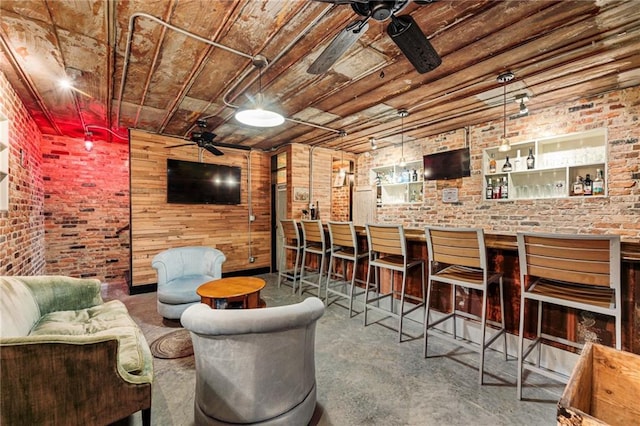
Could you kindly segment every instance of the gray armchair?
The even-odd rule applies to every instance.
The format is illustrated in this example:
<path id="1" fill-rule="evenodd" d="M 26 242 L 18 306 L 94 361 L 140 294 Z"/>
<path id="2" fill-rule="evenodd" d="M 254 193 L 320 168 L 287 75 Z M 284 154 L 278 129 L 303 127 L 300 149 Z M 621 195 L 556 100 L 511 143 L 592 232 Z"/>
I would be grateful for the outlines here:
<path id="1" fill-rule="evenodd" d="M 258 424 L 263 425 L 307 425 L 313 416 L 316 403 L 315 356 L 315 333 L 316 321 L 324 314 L 324 303 L 316 297 L 310 297 L 300 303 L 287 306 L 240 310 L 216 310 L 202 304 L 189 307 L 182 316 L 182 325 L 191 332 L 194 349 L 196 368 L 196 386 L 194 408 L 196 425 Z"/>
<path id="2" fill-rule="evenodd" d="M 199 286 L 209 281 L 221 278 L 222 264 L 226 261 L 226 257 L 221 251 L 214 248 L 201 246 L 190 246 L 168 249 L 156 255 L 152 261 L 152 267 L 157 271 L 157 308 L 159 314 L 168 319 L 179 319 L 186 308 L 201 301 L 196 291 Z"/>

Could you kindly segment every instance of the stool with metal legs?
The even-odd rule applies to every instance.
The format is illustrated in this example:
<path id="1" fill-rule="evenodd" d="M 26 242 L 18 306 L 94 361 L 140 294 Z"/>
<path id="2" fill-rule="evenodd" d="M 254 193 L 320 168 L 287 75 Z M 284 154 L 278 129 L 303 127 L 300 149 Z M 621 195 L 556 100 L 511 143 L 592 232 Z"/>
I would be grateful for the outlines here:
<path id="1" fill-rule="evenodd" d="M 403 226 L 392 224 L 366 224 L 366 228 L 369 251 L 369 265 L 365 290 L 364 325 L 367 326 L 367 312 L 371 309 L 384 313 L 390 316 L 398 318 L 398 341 L 402 341 L 403 320 L 410 313 L 424 306 L 425 285 L 424 260 L 409 258 L 407 251 L 407 245 Z M 407 274 L 414 268 L 419 268 L 421 276 L 421 298 L 406 294 Z M 382 293 L 380 283 L 380 269 L 386 269 L 390 271 L 391 278 L 389 292 Z M 397 291 L 395 284 L 395 272 L 399 272 L 402 277 L 401 287 Z M 405 311 L 404 306 L 407 298 L 417 303 L 414 306 Z M 387 307 L 379 305 L 381 301 L 389 302 Z M 373 287 L 376 291 L 375 296 L 371 297 L 370 293 Z M 371 280 L 372 269 L 375 277 L 373 284 Z M 396 310 L 396 301 L 399 297 L 398 306 Z M 418 321 L 422 323 L 422 318 Z"/>
<path id="2" fill-rule="evenodd" d="M 326 242 L 324 230 L 320 220 L 301 220 L 302 227 L 303 239 L 302 249 L 303 253 L 300 274 L 300 295 L 310 287 L 317 288 L 317 297 L 321 299 L 321 290 L 323 282 L 323 278 L 326 262 L 326 258 L 329 252 Z M 316 256 L 317 264 L 309 262 L 308 254 Z"/>
<path id="3" fill-rule="evenodd" d="M 569 377 L 547 366 L 542 358 L 542 346 L 552 342 L 576 349 L 582 349 L 584 345 L 570 328 L 563 334 L 542 325 L 548 323 L 543 318 L 551 312 L 543 308 L 553 304 L 553 311 L 563 311 L 566 316 L 571 310 L 592 313 L 612 320 L 616 340 L 609 343 L 619 350 L 622 346 L 622 307 L 620 286 L 621 268 L 620 256 L 621 244 L 619 235 L 574 235 L 531 233 L 517 233 L 520 273 L 521 293 L 518 357 L 517 396 L 521 400 L 525 371 L 530 371 L 566 383 Z M 525 311 L 537 305 L 537 319 L 533 325 L 535 315 L 525 315 Z M 531 327 L 536 329 L 532 340 L 527 339 L 525 347 L 525 335 Z"/>
<path id="4" fill-rule="evenodd" d="M 281 228 L 282 246 L 278 272 L 278 288 L 282 283 L 291 285 L 294 293 L 296 292 L 297 284 L 300 278 L 300 265 L 302 249 L 302 242 L 297 221 L 290 219 L 284 219 L 280 221 Z M 293 264 L 288 268 L 288 258 L 289 254 L 292 258 Z"/>
<path id="5" fill-rule="evenodd" d="M 356 282 L 360 282 L 365 285 L 365 282 L 356 278 L 359 261 L 366 257 L 368 253 L 359 251 L 357 238 L 354 226 L 352 222 L 345 222 L 329 221 L 328 226 L 331 246 L 330 251 L 330 258 L 327 276 L 326 285 L 325 303 L 328 307 L 330 303 L 330 294 L 337 296 L 336 300 L 343 297 L 349 301 L 349 317 L 352 317 L 353 305 L 353 298 L 364 293 L 364 289 L 359 289 L 362 291 L 357 292 Z M 352 266 L 351 279 L 348 278 L 348 266 L 349 262 Z M 340 265 L 342 269 L 337 269 Z"/>
<path id="6" fill-rule="evenodd" d="M 479 383 L 483 384 L 485 350 L 503 335 L 505 361 L 507 356 L 502 273 L 488 271 L 486 249 L 483 230 L 478 228 L 462 228 L 426 227 L 425 231 L 430 265 L 427 292 L 424 326 L 424 356 L 427 357 L 428 336 L 437 336 L 460 346 L 479 352 Z M 432 321 L 430 317 L 431 310 L 430 301 L 434 282 L 448 284 L 451 289 L 451 296 L 452 311 L 441 318 Z M 459 287 L 465 288 L 467 295 L 471 289 L 482 294 L 481 316 L 458 308 L 457 297 Z M 463 320 L 474 320 L 480 322 L 480 334 L 479 343 L 475 343 L 467 336 L 457 334 L 456 325 L 459 316 Z M 500 322 L 487 319 L 489 284 L 498 283 L 500 310 Z M 450 333 L 443 330 L 442 325 L 448 319 L 452 320 Z M 487 324 L 493 327 L 497 330 L 487 339 L 486 335 Z"/>

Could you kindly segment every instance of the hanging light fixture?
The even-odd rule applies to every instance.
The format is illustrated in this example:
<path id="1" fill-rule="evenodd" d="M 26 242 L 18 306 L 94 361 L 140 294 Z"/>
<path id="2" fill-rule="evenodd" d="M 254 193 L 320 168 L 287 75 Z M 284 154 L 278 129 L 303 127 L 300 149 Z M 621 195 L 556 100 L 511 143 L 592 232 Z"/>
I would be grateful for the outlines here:
<path id="1" fill-rule="evenodd" d="M 405 109 L 400 109 L 399 111 L 398 109 L 398 114 L 401 118 L 401 156 L 399 165 L 402 167 L 406 166 L 406 162 L 404 158 L 404 127 L 403 122 L 405 117 L 409 115 L 408 111 Z"/>
<path id="2" fill-rule="evenodd" d="M 87 152 L 89 152 L 92 150 L 93 146 L 93 136 L 92 132 L 88 131 L 86 131 L 85 134 L 84 145 Z"/>
<path id="3" fill-rule="evenodd" d="M 514 79 L 514 75 L 512 72 L 508 71 L 497 76 L 497 81 L 503 84 L 504 88 L 503 93 L 503 112 L 504 116 L 503 133 L 500 144 L 499 148 L 498 148 L 500 152 L 508 152 L 511 148 L 510 143 L 506 135 L 506 123 L 507 119 L 506 110 L 506 89 L 507 83 Z"/>
<path id="4" fill-rule="evenodd" d="M 259 90 L 255 97 L 253 108 L 241 108 L 236 112 L 235 117 L 238 121 L 244 124 L 256 127 L 274 127 L 283 124 L 285 120 L 283 116 L 277 112 L 264 109 L 264 101 L 261 84 L 261 76 L 262 68 L 266 66 L 267 62 L 265 57 L 258 56 L 253 59 L 253 65 L 259 69 Z"/>
<path id="5" fill-rule="evenodd" d="M 372 150 L 376 150 L 377 148 L 377 143 L 374 137 L 370 137 L 369 140 L 371 147 Z"/>
<path id="6" fill-rule="evenodd" d="M 528 107 L 526 106 L 526 102 L 528 102 L 529 98 L 527 94 L 519 94 L 515 96 L 515 99 L 516 103 L 519 103 L 519 113 L 520 115 L 524 115 L 528 113 Z"/>

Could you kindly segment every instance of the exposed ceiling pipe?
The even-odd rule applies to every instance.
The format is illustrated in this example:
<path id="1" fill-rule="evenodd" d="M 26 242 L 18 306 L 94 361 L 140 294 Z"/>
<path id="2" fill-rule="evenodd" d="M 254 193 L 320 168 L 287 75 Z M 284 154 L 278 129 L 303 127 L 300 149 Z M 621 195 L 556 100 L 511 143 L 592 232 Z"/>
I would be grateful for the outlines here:
<path id="1" fill-rule="evenodd" d="M 129 26 L 121 80 L 119 89 L 117 113 L 116 118 L 116 125 L 120 127 L 120 117 L 122 105 L 124 89 L 131 52 L 131 47 L 135 25 L 135 19 L 140 17 L 149 19 L 163 26 L 204 43 L 243 57 L 249 59 L 253 62 L 260 59 L 258 56 L 253 56 L 197 35 L 170 24 L 152 15 L 141 12 L 137 12 L 132 14 L 129 20 Z M 329 5 L 314 21 L 306 27 L 302 34 L 298 35 L 277 57 L 277 60 L 284 55 L 304 34 L 333 7 Z M 304 121 L 285 117 L 286 120 L 299 124 L 315 127 L 327 131 L 339 133 L 342 131 L 311 123 L 308 123 Z M 238 107 L 227 102 L 226 98 L 232 91 L 227 91 L 223 98 L 224 104 L 232 108 L 237 109 Z M 270 61 L 265 70 L 273 63 Z M 242 90 L 246 90 L 253 81 Z M 248 73 L 242 76 L 244 78 Z M 235 84 L 233 88 L 238 87 Z"/>
<path id="2" fill-rule="evenodd" d="M 167 29 L 166 27 L 162 27 L 161 33 L 158 40 L 153 56 L 146 78 L 142 92 L 141 98 L 136 110 L 135 118 L 133 124 L 134 127 L 137 127 L 142 109 L 144 105 L 148 92 L 149 87 L 151 83 L 153 71 L 155 70 L 156 65 L 160 52 L 166 33 Z M 167 15 L 173 9 L 173 7 L 167 7 Z"/>
<path id="3" fill-rule="evenodd" d="M 116 120 L 116 125 L 120 127 L 120 115 L 123 95 L 129 61 L 135 21 L 137 17 L 146 18 L 186 36 L 190 37 L 202 42 L 216 47 L 226 51 L 248 59 L 253 60 L 253 56 L 229 47 L 223 45 L 194 34 L 172 25 L 152 15 L 141 12 L 137 12 L 132 14 L 129 20 L 129 26 L 122 74 L 118 99 L 118 106 Z"/>
<path id="4" fill-rule="evenodd" d="M 56 132 L 59 136 L 63 134 L 53 118 L 49 110 L 45 105 L 44 101 L 37 91 L 33 82 L 20 66 L 17 60 L 14 52 L 6 41 L 7 38 L 1 26 L 0 28 L 0 42 L 4 51 L 8 52 L 7 56 L 12 67 L 21 80 L 23 81 L 29 93 L 37 103 L 50 125 Z"/>

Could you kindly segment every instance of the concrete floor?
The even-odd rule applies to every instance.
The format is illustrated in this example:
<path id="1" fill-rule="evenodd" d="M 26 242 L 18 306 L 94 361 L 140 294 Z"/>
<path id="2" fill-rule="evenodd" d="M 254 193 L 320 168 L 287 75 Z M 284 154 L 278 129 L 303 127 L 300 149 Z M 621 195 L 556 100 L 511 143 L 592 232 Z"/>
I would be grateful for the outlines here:
<path id="1" fill-rule="evenodd" d="M 312 425 L 548 425 L 556 423 L 556 404 L 565 385 L 541 377 L 528 379 L 523 401 L 517 401 L 515 388 L 517 361 L 511 357 L 506 361 L 501 353 L 489 349 L 485 359 L 485 385 L 478 385 L 478 354 L 435 338 L 429 339 L 429 358 L 423 358 L 422 337 L 397 342 L 397 332 L 384 325 L 384 321 L 363 327 L 363 314 L 349 318 L 345 302 L 331 303 L 317 324 L 316 339 L 316 370 L 318 401 Z M 152 424 L 166 426 L 193 425 L 193 403 L 195 384 L 194 357 L 172 360 L 154 359 L 155 376 L 152 394 Z M 149 343 L 181 325 L 164 320 L 157 314 L 155 293 L 129 296 L 123 285 L 111 284 L 105 287 L 105 299 L 118 298 L 126 304 L 133 318 L 141 327 Z M 290 287 L 277 288 L 277 274 L 261 275 L 268 283 L 261 295 L 269 307 L 295 303 L 310 295 L 294 296 Z M 406 320 L 405 328 L 409 335 L 420 336 L 421 326 Z M 140 412 L 118 424 L 141 425 Z M 356 303 L 357 312 L 362 310 L 361 303 Z M 370 315 L 369 321 L 376 320 L 376 314 Z M 387 323 L 395 327 L 396 320 Z"/>

